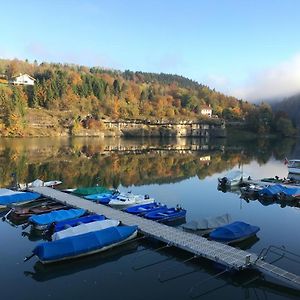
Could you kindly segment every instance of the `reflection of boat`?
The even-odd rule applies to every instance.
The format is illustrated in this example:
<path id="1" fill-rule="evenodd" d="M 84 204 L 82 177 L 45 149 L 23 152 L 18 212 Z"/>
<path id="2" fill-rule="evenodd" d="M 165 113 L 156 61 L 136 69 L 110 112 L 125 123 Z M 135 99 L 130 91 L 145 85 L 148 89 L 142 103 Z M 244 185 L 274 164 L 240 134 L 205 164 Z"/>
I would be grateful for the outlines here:
<path id="1" fill-rule="evenodd" d="M 34 200 L 40 197 L 40 194 L 31 192 L 26 192 L 10 190 L 10 189 L 1 188 L 0 191 L 0 208 L 3 208 L 9 205 L 17 205 L 26 203 Z"/>
<path id="2" fill-rule="evenodd" d="M 168 206 L 155 202 L 150 203 L 128 207 L 125 211 L 126 212 L 137 215 L 144 215 L 147 213 L 163 209 L 164 209 Z"/>
<path id="3" fill-rule="evenodd" d="M 59 240 L 66 237 L 75 236 L 82 234 L 89 233 L 87 232 L 92 232 L 104 229 L 111 227 L 114 227 L 119 225 L 120 221 L 116 220 L 107 219 L 105 220 L 97 221 L 83 224 L 65 229 L 58 232 L 55 232 L 52 236 L 52 241 Z"/>
<path id="4" fill-rule="evenodd" d="M 129 192 L 125 194 L 122 193 L 117 196 L 117 197 L 110 200 L 109 205 L 113 207 L 119 208 L 123 208 L 139 204 L 145 204 L 154 202 L 154 198 L 150 198 L 149 195 L 137 195 Z"/>
<path id="5" fill-rule="evenodd" d="M 209 234 L 209 238 L 213 240 L 225 243 L 234 243 L 242 241 L 246 239 L 255 235 L 260 229 L 258 226 L 254 226 L 243 222 L 237 221 L 230 224 L 223 226 L 219 227 L 214 230 Z"/>
<path id="6" fill-rule="evenodd" d="M 167 208 L 161 210 L 150 212 L 144 215 L 145 218 L 153 220 L 164 223 L 167 222 L 174 221 L 180 219 L 185 218 L 186 214 L 186 210 L 185 210 L 181 208 L 169 208 L 165 207 Z"/>
<path id="7" fill-rule="evenodd" d="M 33 256 L 36 255 L 42 263 L 51 263 L 69 259 L 72 259 L 100 252 L 116 246 L 123 243 L 128 240 L 133 239 L 137 234 L 137 226 L 121 226 L 119 227 L 112 227 L 94 232 L 90 232 L 76 236 L 69 237 L 54 241 L 40 244 L 33 250 L 33 255 L 32 255 L 24 260 L 27 260 Z"/>
<path id="8" fill-rule="evenodd" d="M 206 234 L 218 227 L 223 226 L 230 223 L 231 221 L 231 217 L 229 214 L 225 214 L 217 217 L 204 218 L 197 220 L 193 220 L 187 223 L 182 225 L 182 227 L 186 230 L 197 232 L 201 234 Z"/>
<path id="9" fill-rule="evenodd" d="M 250 184 L 248 185 L 240 188 L 241 193 L 243 197 L 253 199 L 257 199 L 259 195 L 259 193 L 262 189 L 263 187 L 260 186 L 255 184 Z"/>
<path id="10" fill-rule="evenodd" d="M 299 174 L 300 176 L 300 159 L 290 159 L 292 160 L 288 160 L 288 165 L 287 165 L 289 173 L 294 174 Z"/>
<path id="11" fill-rule="evenodd" d="M 240 184 L 249 178 L 249 176 L 245 175 L 242 171 L 238 170 L 234 170 L 226 174 L 224 177 L 218 178 L 219 185 L 222 187 L 227 187 L 236 186 Z"/>
<path id="12" fill-rule="evenodd" d="M 71 209 L 67 210 L 62 210 L 54 211 L 49 213 L 38 215 L 34 215 L 29 218 L 29 224 L 31 224 L 38 230 L 43 230 L 49 227 L 52 223 L 66 220 L 75 219 L 85 214 L 87 210 L 81 209 Z"/>

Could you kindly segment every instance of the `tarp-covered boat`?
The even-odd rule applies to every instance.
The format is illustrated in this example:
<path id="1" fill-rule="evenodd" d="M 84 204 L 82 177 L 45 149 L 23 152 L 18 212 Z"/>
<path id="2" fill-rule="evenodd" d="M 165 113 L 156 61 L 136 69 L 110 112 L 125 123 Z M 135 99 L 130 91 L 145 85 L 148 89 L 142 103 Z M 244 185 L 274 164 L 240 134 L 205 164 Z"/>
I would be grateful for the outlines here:
<path id="1" fill-rule="evenodd" d="M 35 228 L 39 230 L 43 230 L 47 228 L 51 223 L 67 220 L 78 218 L 86 213 L 86 210 L 82 209 L 70 209 L 68 210 L 62 210 L 54 211 L 49 213 L 38 215 L 34 215 L 29 218 L 29 222 L 34 225 Z"/>
<path id="2" fill-rule="evenodd" d="M 107 219 L 105 220 L 97 221 L 76 226 L 68 228 L 64 230 L 57 232 L 55 232 L 52 236 L 52 241 L 53 241 L 68 237 L 87 233 L 104 229 L 111 227 L 114 227 L 119 225 L 120 221 L 116 220 L 113 220 Z"/>
<path id="3" fill-rule="evenodd" d="M 145 218 L 157 221 L 162 222 L 162 223 L 172 221 L 183 218 L 186 216 L 186 210 L 185 210 L 181 208 L 166 208 L 161 210 L 150 212 L 144 215 Z"/>
<path id="4" fill-rule="evenodd" d="M 159 210 L 163 210 L 167 208 L 167 206 L 156 202 L 152 202 L 152 203 L 145 204 L 133 206 L 127 208 L 123 211 L 133 214 L 138 215 L 144 215 L 147 213 Z"/>
<path id="5" fill-rule="evenodd" d="M 215 228 L 229 224 L 232 220 L 231 221 L 231 217 L 229 214 L 225 214 L 217 217 L 213 217 L 205 218 L 197 220 L 193 220 L 187 223 L 182 225 L 183 228 L 186 229 L 194 231 L 205 231 L 215 229 Z"/>
<path id="6" fill-rule="evenodd" d="M 112 199 L 117 197 L 118 195 L 118 193 L 102 193 L 100 194 L 93 194 L 85 196 L 83 197 L 88 200 L 89 200 L 102 204 L 109 204 L 109 203 Z"/>
<path id="7" fill-rule="evenodd" d="M 53 231 L 56 232 L 72 227 L 77 226 L 81 224 L 84 224 L 92 222 L 104 220 L 105 218 L 105 216 L 96 214 L 93 214 L 89 215 L 81 217 L 74 219 L 67 220 L 56 222 L 54 225 Z"/>
<path id="8" fill-rule="evenodd" d="M 274 185 L 272 185 L 264 188 L 259 192 L 259 196 L 261 197 L 274 198 L 289 200 L 300 197 L 300 188 L 292 187 L 288 187 L 278 184 Z"/>
<path id="9" fill-rule="evenodd" d="M 137 236 L 137 226 L 120 226 L 118 227 L 112 227 L 102 230 L 66 238 L 51 242 L 47 242 L 40 244 L 33 250 L 33 254 L 29 257 L 25 258 L 25 261 L 35 255 L 39 258 L 42 263 L 51 263 L 59 261 L 66 260 L 83 256 L 92 254 L 109 249 Z"/>
<path id="10" fill-rule="evenodd" d="M 209 234 L 209 238 L 213 240 L 225 243 L 229 243 L 238 242 L 248 238 L 255 235 L 260 229 L 258 226 L 254 226 L 240 221 L 237 221 L 230 224 L 217 228 L 214 230 Z"/>
<path id="11" fill-rule="evenodd" d="M 3 207 L 5 207 L 9 205 L 13 205 L 27 202 L 32 201 L 40 197 L 41 195 L 37 193 L 31 192 L 14 191 L 9 189 L 1 188 L 0 191 L 0 208 Z"/>
<path id="12" fill-rule="evenodd" d="M 104 187 L 100 186 L 97 186 L 93 187 L 84 187 L 75 189 L 72 193 L 79 196 L 85 196 L 95 194 L 100 194 L 104 193 L 108 194 L 112 194 L 115 192 L 112 190 L 110 190 Z"/>

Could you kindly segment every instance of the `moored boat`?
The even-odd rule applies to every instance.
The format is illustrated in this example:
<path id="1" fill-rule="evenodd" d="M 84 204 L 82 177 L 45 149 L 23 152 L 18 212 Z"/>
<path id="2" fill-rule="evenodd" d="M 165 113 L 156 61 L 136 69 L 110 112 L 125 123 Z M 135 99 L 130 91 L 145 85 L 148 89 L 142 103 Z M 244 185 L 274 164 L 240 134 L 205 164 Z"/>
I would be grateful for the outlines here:
<path id="1" fill-rule="evenodd" d="M 150 212 L 144 215 L 145 218 L 163 223 L 173 221 L 180 219 L 185 218 L 186 214 L 186 210 L 183 209 L 178 207 L 174 208 L 167 208 L 159 210 L 151 212 Z"/>
<path id="2" fill-rule="evenodd" d="M 115 227 L 119 225 L 121 221 L 115 220 L 107 219 L 105 220 L 95 221 L 93 222 L 82 224 L 59 231 L 54 233 L 51 238 L 52 240 L 53 241 L 72 236 L 74 236 L 104 229 L 111 227 Z"/>
<path id="3" fill-rule="evenodd" d="M 140 204 L 145 204 L 154 202 L 154 198 L 150 198 L 149 195 L 139 195 L 133 194 L 129 192 L 130 193 L 122 194 L 124 193 L 119 194 L 116 198 L 110 200 L 109 205 L 116 208 L 123 208 Z"/>
<path id="4" fill-rule="evenodd" d="M 29 223 L 27 224 L 31 224 L 38 230 L 44 230 L 46 229 L 53 223 L 61 221 L 75 219 L 82 216 L 86 213 L 86 210 L 82 209 L 69 209 L 67 210 L 59 210 L 44 214 L 38 215 L 34 215 L 29 218 Z"/>
<path id="5" fill-rule="evenodd" d="M 39 198 L 41 195 L 37 193 L 31 192 L 16 191 L 4 188 L 0 188 L 0 208 L 4 208 L 11 205 L 18 205 L 30 202 Z"/>
<path id="6" fill-rule="evenodd" d="M 85 196 L 95 194 L 100 194 L 104 193 L 108 194 L 112 194 L 115 192 L 112 190 L 110 190 L 104 187 L 100 186 L 95 186 L 93 187 L 84 187 L 75 189 L 72 193 L 73 194 L 84 197 Z"/>
<path id="7" fill-rule="evenodd" d="M 137 205 L 126 208 L 124 211 L 129 213 L 142 216 L 150 212 L 161 210 L 163 210 L 167 208 L 167 206 L 156 202 L 152 202 L 152 203 Z"/>
<path id="8" fill-rule="evenodd" d="M 64 204 L 51 200 L 47 200 L 45 201 L 30 207 L 17 207 L 13 208 L 10 214 L 10 218 L 17 219 L 24 219 L 28 218 L 33 215 L 38 215 L 61 209 L 67 209 L 68 207 Z"/>
<path id="9" fill-rule="evenodd" d="M 20 190 L 24 190 L 28 188 L 37 187 L 54 187 L 59 185 L 62 184 L 62 181 L 58 180 L 45 181 L 38 179 L 37 179 L 32 182 L 28 183 L 22 183 L 18 184 L 18 186 Z"/>
<path id="10" fill-rule="evenodd" d="M 258 226 L 254 226 L 243 222 L 237 221 L 230 224 L 223 226 L 219 227 L 214 230 L 209 234 L 209 238 L 216 241 L 224 243 L 236 243 L 242 241 L 251 237 L 255 235 L 260 229 Z"/>
<path id="11" fill-rule="evenodd" d="M 93 194 L 85 196 L 84 197 L 85 199 L 93 201 L 98 203 L 107 205 L 113 199 L 118 198 L 116 197 L 120 194 L 116 192 L 117 193 L 107 193 Z"/>
<path id="12" fill-rule="evenodd" d="M 42 243 L 35 247 L 31 256 L 25 258 L 24 261 L 25 261 L 36 255 L 42 263 L 46 264 L 80 257 L 97 253 L 119 245 L 133 238 L 137 235 L 137 226 L 120 226 L 116 227 L 111 227 L 97 231 L 69 237 L 54 241 Z"/>
<path id="13" fill-rule="evenodd" d="M 250 177 L 239 170 L 234 170 L 228 173 L 223 177 L 218 178 L 218 182 L 219 186 L 224 188 L 227 187 L 227 188 L 230 187 L 239 185 L 243 183 L 244 181 L 249 179 Z"/>
<path id="14" fill-rule="evenodd" d="M 300 176 L 300 159 L 294 159 L 288 160 L 286 159 L 288 170 L 289 173 L 292 174 L 299 174 Z"/>

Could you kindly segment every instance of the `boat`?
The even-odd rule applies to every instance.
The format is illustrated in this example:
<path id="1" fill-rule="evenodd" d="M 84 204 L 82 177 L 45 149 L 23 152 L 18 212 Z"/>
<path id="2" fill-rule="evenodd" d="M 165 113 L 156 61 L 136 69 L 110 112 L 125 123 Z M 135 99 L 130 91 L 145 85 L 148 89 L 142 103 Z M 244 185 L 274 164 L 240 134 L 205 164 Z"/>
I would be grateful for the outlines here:
<path id="1" fill-rule="evenodd" d="M 239 185 L 250 178 L 250 177 L 239 170 L 234 170 L 228 173 L 223 177 L 218 178 L 218 183 L 220 187 L 230 187 Z"/>
<path id="2" fill-rule="evenodd" d="M 259 196 L 260 191 L 264 188 L 263 187 L 259 185 L 255 184 L 250 184 L 244 187 L 241 187 L 240 189 L 242 196 L 243 197 L 249 199 L 257 199 Z"/>
<path id="3" fill-rule="evenodd" d="M 18 186 L 20 190 L 26 190 L 27 188 L 36 187 L 53 187 L 62 184 L 62 181 L 56 180 L 47 181 L 43 181 L 39 179 L 37 179 L 32 182 L 28 183 L 19 183 Z"/>
<path id="4" fill-rule="evenodd" d="M 45 201 L 30 207 L 17 207 L 13 208 L 10 214 L 10 217 L 14 219 L 24 219 L 28 218 L 33 215 L 38 215 L 49 212 L 62 209 L 68 209 L 68 207 L 64 204 L 51 200 L 47 200 Z"/>
<path id="5" fill-rule="evenodd" d="M 34 215 L 29 218 L 29 220 L 28 224 L 32 224 L 37 230 L 44 230 L 48 228 L 52 223 L 67 220 L 75 219 L 79 217 L 84 215 L 87 211 L 83 209 L 70 209 L 68 210 L 59 210 L 44 214 L 38 215 Z"/>
<path id="6" fill-rule="evenodd" d="M 71 227 L 77 226 L 81 224 L 84 224 L 97 221 L 105 220 L 105 216 L 96 214 L 91 214 L 89 215 L 83 216 L 78 218 L 61 221 L 53 223 L 53 227 L 52 230 L 53 232 L 57 232 Z"/>
<path id="7" fill-rule="evenodd" d="M 159 210 L 151 212 L 150 212 L 144 215 L 145 218 L 163 223 L 173 221 L 180 219 L 185 218 L 186 214 L 186 210 L 183 209 L 179 207 L 173 208 L 167 208 Z"/>
<path id="8" fill-rule="evenodd" d="M 31 192 L 16 191 L 4 188 L 0 188 L 0 208 L 4 208 L 10 205 L 18 205 L 30 202 L 39 198 L 41 195 L 37 193 Z"/>
<path id="9" fill-rule="evenodd" d="M 100 194 L 104 193 L 108 194 L 112 194 L 116 191 L 112 190 L 110 190 L 104 187 L 100 186 L 96 186 L 94 187 L 84 187 L 75 189 L 72 193 L 73 194 L 84 197 L 85 196 L 95 194 Z"/>
<path id="10" fill-rule="evenodd" d="M 209 234 L 209 238 L 212 240 L 228 244 L 231 243 L 236 243 L 242 241 L 255 235 L 260 229 L 258 226 L 254 226 L 240 221 L 237 221 L 230 224 L 216 228 L 210 233 Z"/>
<path id="11" fill-rule="evenodd" d="M 285 200 L 289 201 L 291 200 L 300 199 L 300 188 L 298 187 L 289 187 L 279 184 L 274 185 L 268 186 L 260 190 L 259 195 L 259 197 L 263 198 L 267 198 L 275 200 Z"/>
<path id="12" fill-rule="evenodd" d="M 288 160 L 286 159 L 288 170 L 289 173 L 292 174 L 300 174 L 300 159 L 294 159 Z"/>
<path id="13" fill-rule="evenodd" d="M 87 233 L 75 236 L 73 236 L 50 242 L 41 243 L 35 247 L 31 255 L 25 258 L 24 262 L 36 255 L 43 264 L 52 263 L 76 258 L 97 253 L 114 247 L 120 245 L 129 240 L 133 239 L 137 234 L 138 226 L 120 226 L 116 227 L 112 227 L 97 231 Z"/>
<path id="14" fill-rule="evenodd" d="M 72 236 L 74 236 L 104 229 L 111 227 L 114 227 L 119 225 L 120 221 L 116 220 L 106 219 L 107 220 L 96 221 L 88 223 L 82 224 L 59 231 L 54 233 L 51 238 L 52 240 L 53 241 Z"/>
<path id="15" fill-rule="evenodd" d="M 116 198 L 119 194 L 119 193 L 102 193 L 98 194 L 93 194 L 85 196 L 84 197 L 85 199 L 93 201 L 98 203 L 108 205 L 111 200 Z"/>
<path id="16" fill-rule="evenodd" d="M 149 195 L 139 195 L 133 194 L 130 192 L 129 192 L 125 194 L 124 193 L 120 193 L 116 198 L 110 200 L 109 204 L 111 207 L 120 208 L 122 209 L 123 208 L 140 204 L 145 204 L 154 202 L 154 198 L 150 198 Z"/>
<path id="17" fill-rule="evenodd" d="M 152 202 L 152 203 L 137 205 L 126 208 L 124 211 L 132 214 L 141 216 L 146 214 L 147 213 L 167 208 L 167 206 L 156 202 Z"/>
<path id="18" fill-rule="evenodd" d="M 199 220 L 192 220 L 182 225 L 182 228 L 189 231 L 193 231 L 198 232 L 202 235 L 206 234 L 210 232 L 214 229 L 218 227 L 226 225 L 230 223 L 231 221 L 231 216 L 228 214 L 224 214 L 216 217 L 203 218 Z"/>

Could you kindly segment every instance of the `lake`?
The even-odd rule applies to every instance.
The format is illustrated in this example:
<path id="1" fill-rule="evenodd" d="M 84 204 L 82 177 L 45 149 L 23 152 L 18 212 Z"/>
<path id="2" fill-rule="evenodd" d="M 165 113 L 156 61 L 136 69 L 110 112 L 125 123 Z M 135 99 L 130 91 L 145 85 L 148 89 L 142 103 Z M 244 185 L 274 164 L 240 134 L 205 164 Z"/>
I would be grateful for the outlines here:
<path id="1" fill-rule="evenodd" d="M 238 193 L 217 191 L 217 178 L 223 176 L 230 170 L 239 169 L 255 178 L 272 177 L 287 177 L 287 168 L 283 163 L 284 158 L 300 158 L 300 142 L 293 140 L 252 140 L 218 139 L 211 141 L 203 139 L 149 139 L 53 138 L 7 139 L 2 138 L 0 144 L 0 187 L 10 186 L 12 182 L 12 172 L 16 174 L 19 182 L 30 182 L 37 178 L 48 180 L 59 179 L 63 181 L 62 188 L 101 185 L 139 194 L 148 194 L 157 200 L 170 206 L 180 205 L 187 210 L 186 221 L 230 213 L 233 221 L 242 221 L 261 227 L 256 237 L 238 246 L 258 255 L 262 249 L 274 245 L 300 255 L 300 211 L 297 207 L 243 200 Z M 299 299 L 300 293 L 268 278 L 265 279 L 257 273 L 248 271 L 238 274 L 223 274 L 215 276 L 221 272 L 220 267 L 204 259 L 190 259 L 191 255 L 183 251 L 172 248 L 164 248 L 162 243 L 146 239 L 133 242 L 107 252 L 68 262 L 46 266 L 39 263 L 35 257 L 24 264 L 23 259 L 41 241 L 40 237 L 31 233 L 29 228 L 14 227 L 1 220 L 0 225 L 1 242 L 0 253 L 2 258 L 0 274 L 1 299 L 73 299 L 91 298 L 108 299 L 230 299 Z M 299 275 L 300 271 L 300 264 L 296 261 L 297 257 L 289 253 L 275 263 Z M 266 257 L 267 261 L 277 260 L 283 252 L 277 249 L 277 254 L 271 253 Z"/>

